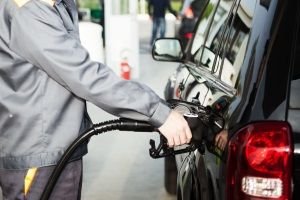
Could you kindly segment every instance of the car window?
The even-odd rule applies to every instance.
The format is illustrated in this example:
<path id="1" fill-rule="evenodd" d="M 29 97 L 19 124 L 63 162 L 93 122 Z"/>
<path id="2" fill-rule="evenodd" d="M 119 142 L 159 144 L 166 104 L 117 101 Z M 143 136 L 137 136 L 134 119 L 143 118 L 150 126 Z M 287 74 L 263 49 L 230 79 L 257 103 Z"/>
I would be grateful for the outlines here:
<path id="1" fill-rule="evenodd" d="M 233 64 L 235 60 L 238 52 L 244 40 L 248 34 L 249 32 L 249 28 L 244 24 L 243 23 L 238 16 L 237 16 L 235 20 L 234 19 L 233 28 L 231 29 L 226 29 L 224 34 L 228 36 L 228 40 L 227 40 L 225 45 L 227 45 L 226 54 L 226 58 Z M 224 25 L 223 25 L 212 42 L 210 48 L 213 52 L 217 52 L 221 39 L 222 41 L 221 34 L 223 33 L 224 29 Z"/>
<path id="2" fill-rule="evenodd" d="M 210 27 L 207 31 L 209 31 L 209 33 L 207 39 L 206 44 L 211 44 L 212 40 L 225 22 L 230 10 L 230 6 L 232 5 L 232 2 L 222 1 L 221 0 L 216 10 L 216 12 L 212 21 L 212 23 Z"/>
<path id="3" fill-rule="evenodd" d="M 239 3 L 238 9 L 233 9 L 233 11 L 229 16 L 225 15 L 226 19 L 223 16 L 222 23 L 213 25 L 209 31 L 207 39 L 205 42 L 205 47 L 204 49 L 208 48 L 212 53 L 209 54 L 209 58 L 205 58 L 209 60 L 209 66 L 206 65 L 207 61 L 203 62 L 203 56 L 207 56 L 208 54 L 204 52 L 197 53 L 195 57 L 196 62 L 198 62 L 199 67 L 203 67 L 208 69 L 213 75 L 221 80 L 231 87 L 235 87 L 238 76 L 244 57 L 249 36 L 250 29 L 252 20 L 251 15 L 244 14 L 242 9 Z M 219 13 L 223 12 L 224 8 L 229 5 L 227 1 L 221 1 L 217 9 L 216 13 L 221 10 Z M 213 21 L 221 21 L 220 16 L 216 14 Z M 226 13 L 229 14 L 229 10 L 228 7 Z"/>
<path id="4" fill-rule="evenodd" d="M 210 105 L 221 96 L 235 96 L 239 78 L 240 69 L 243 63 L 248 42 L 250 29 L 251 29 L 253 13 L 243 13 L 243 9 L 236 5 L 232 5 L 232 1 L 215 1 L 216 5 L 214 12 L 216 13 L 211 15 L 212 18 L 205 19 L 209 21 L 205 28 L 205 29 L 200 30 L 200 23 L 197 28 L 197 32 L 193 41 L 192 46 L 195 52 L 193 56 L 193 60 L 196 65 L 195 67 L 189 66 L 188 68 L 191 75 L 186 82 L 186 88 L 192 88 L 191 90 L 187 89 L 185 91 L 184 97 L 188 100 L 192 100 L 195 96 L 199 96 L 199 100 L 202 105 Z M 256 4 L 256 0 L 246 2 Z M 194 82 L 198 83 L 195 88 L 193 85 Z M 244 1 L 234 1 L 239 3 Z M 253 8 L 253 4 L 249 6 Z M 252 9 L 245 9 L 248 11 Z M 222 81 L 215 81 L 218 79 Z M 202 36 L 198 33 L 201 32 Z"/>
<path id="5" fill-rule="evenodd" d="M 203 45 L 205 40 L 207 40 L 206 43 L 211 43 L 212 39 L 218 31 L 221 26 L 225 21 L 229 12 L 232 2 L 228 2 L 223 0 L 211 0 L 207 6 L 201 19 L 196 30 L 194 39 L 191 50 L 191 54 L 193 55 L 199 51 L 200 47 Z M 195 58 L 195 62 L 199 61 L 196 56 Z"/>
<path id="6" fill-rule="evenodd" d="M 216 36 L 213 40 L 211 44 L 210 48 L 212 52 L 217 53 L 220 47 L 223 51 L 220 56 L 223 60 L 223 62 L 216 62 L 215 68 L 213 69 L 213 73 L 217 76 L 223 81 L 232 86 L 234 86 L 240 69 L 245 52 L 249 34 L 250 29 L 244 24 L 238 15 L 234 16 L 236 17 L 230 16 L 235 19 L 233 19 L 233 24 L 231 28 L 227 28 L 224 31 L 225 25 L 222 26 Z M 226 38 L 225 42 L 221 44 L 225 38 L 222 38 L 223 34 Z M 228 21 L 231 22 L 231 20 Z"/>
<path id="7" fill-rule="evenodd" d="M 210 0 L 207 4 L 203 13 L 202 16 L 199 21 L 195 32 L 195 36 L 193 40 L 191 51 L 191 54 L 194 54 L 200 48 L 204 41 L 205 35 L 208 31 L 208 28 L 209 22 L 213 17 L 213 15 L 215 11 L 217 5 L 220 0 Z"/>

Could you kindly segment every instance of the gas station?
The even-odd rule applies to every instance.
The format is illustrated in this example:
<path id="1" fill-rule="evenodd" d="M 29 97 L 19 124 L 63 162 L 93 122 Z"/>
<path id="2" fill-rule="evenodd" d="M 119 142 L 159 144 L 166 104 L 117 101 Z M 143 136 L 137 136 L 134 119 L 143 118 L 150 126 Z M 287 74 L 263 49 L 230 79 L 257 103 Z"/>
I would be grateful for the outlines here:
<path id="1" fill-rule="evenodd" d="M 0 56 L 1 60 L 0 73 L 1 86 L 0 105 L 1 144 L 0 149 L 0 200 L 11 199 L 38 199 L 42 200 L 57 199 L 161 200 L 212 199 L 299 199 L 300 173 L 300 149 L 299 124 L 295 123 L 300 117 L 299 93 L 300 83 L 299 60 L 297 56 L 300 51 L 300 5 L 299 1 L 241 0 L 227 0 L 207 1 L 204 7 L 192 7 L 193 3 L 203 6 L 204 0 L 169 0 L 184 5 L 187 1 L 189 8 L 202 13 L 187 19 L 196 20 L 186 46 L 182 46 L 180 31 L 184 24 L 183 15 L 178 15 L 179 7 L 174 11 L 166 0 L 153 1 L 161 12 L 149 15 L 147 9 L 148 0 L 44 0 L 40 1 L 22 0 L 0 1 Z M 164 31 L 166 22 L 166 33 L 161 31 L 160 37 L 165 37 L 153 42 L 152 26 Z M 164 13 L 166 6 L 173 15 Z"/>

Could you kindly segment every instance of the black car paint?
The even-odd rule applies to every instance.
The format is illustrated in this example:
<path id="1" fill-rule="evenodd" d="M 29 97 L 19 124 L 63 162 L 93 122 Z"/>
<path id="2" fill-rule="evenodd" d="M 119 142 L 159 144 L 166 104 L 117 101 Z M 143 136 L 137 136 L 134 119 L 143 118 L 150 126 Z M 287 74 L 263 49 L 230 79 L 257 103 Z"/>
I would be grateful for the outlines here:
<path id="1" fill-rule="evenodd" d="M 237 87 L 237 95 L 233 97 L 225 117 L 228 122 L 228 127 L 230 136 L 234 135 L 237 130 L 249 123 L 256 121 L 272 120 L 287 121 L 291 126 L 293 131 L 294 149 L 293 192 L 293 199 L 299 199 L 300 195 L 299 189 L 300 177 L 300 105 L 299 57 L 299 43 L 300 39 L 299 34 L 299 21 L 300 3 L 296 0 L 283 1 L 281 0 L 274 0 L 272 1 L 259 1 L 255 9 L 255 13 L 249 41 L 239 77 L 239 84 Z M 178 199 L 186 200 L 193 199 L 209 199 L 222 200 L 226 198 L 226 193 L 231 191 L 226 191 L 226 162 L 222 162 L 216 157 L 209 153 L 203 155 L 193 153 L 178 156 L 181 160 L 181 164 L 178 176 Z M 181 92 L 181 98 L 186 100 L 189 91 L 193 85 L 185 85 Z M 219 164 L 215 166 L 208 165 L 214 161 Z M 213 174 L 213 171 L 219 171 L 219 174 Z M 216 166 L 217 170 L 211 169 Z M 221 88 L 214 88 L 218 90 Z"/>

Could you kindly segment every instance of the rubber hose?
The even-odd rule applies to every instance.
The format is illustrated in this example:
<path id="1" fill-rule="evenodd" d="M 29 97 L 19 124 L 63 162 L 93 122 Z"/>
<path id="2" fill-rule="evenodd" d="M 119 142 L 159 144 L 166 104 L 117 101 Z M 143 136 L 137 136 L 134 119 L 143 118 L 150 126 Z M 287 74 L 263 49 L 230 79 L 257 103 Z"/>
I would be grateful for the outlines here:
<path id="1" fill-rule="evenodd" d="M 59 177 L 71 156 L 78 147 L 85 142 L 87 142 L 92 136 L 104 133 L 110 131 L 115 130 L 126 131 L 145 132 L 149 132 L 158 131 L 148 123 L 143 121 L 139 121 L 123 118 L 119 118 L 121 119 L 107 121 L 97 124 L 93 125 L 93 127 L 87 130 L 72 142 L 72 144 L 68 147 L 55 167 L 47 183 L 40 199 L 41 200 L 48 200 Z"/>

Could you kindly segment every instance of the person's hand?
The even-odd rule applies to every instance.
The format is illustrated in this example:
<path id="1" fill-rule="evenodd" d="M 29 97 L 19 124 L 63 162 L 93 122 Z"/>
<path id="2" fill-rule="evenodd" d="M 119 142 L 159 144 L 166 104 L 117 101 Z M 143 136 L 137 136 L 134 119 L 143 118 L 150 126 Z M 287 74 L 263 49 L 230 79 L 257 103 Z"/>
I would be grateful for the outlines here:
<path id="1" fill-rule="evenodd" d="M 189 143 L 192 137 L 191 131 L 189 127 L 187 122 L 182 115 L 177 112 L 172 110 L 170 114 L 164 124 L 160 127 L 158 129 L 167 139 L 169 147 L 172 147 L 184 144 Z"/>
<path id="2" fill-rule="evenodd" d="M 217 134 L 215 138 L 215 144 L 219 149 L 224 151 L 225 147 L 226 147 L 228 139 L 228 132 L 227 130 L 223 130 Z"/>

